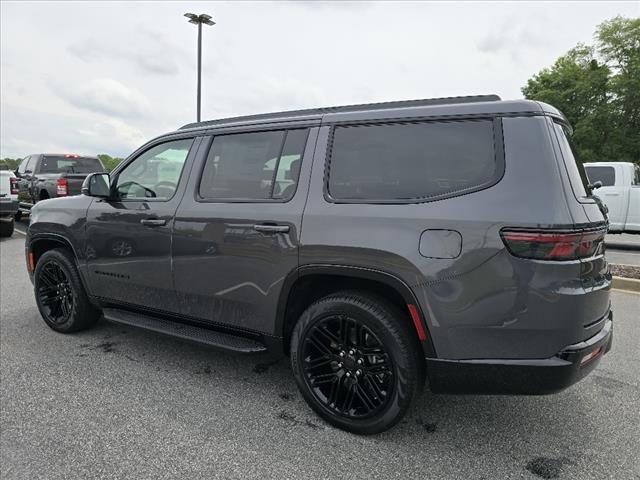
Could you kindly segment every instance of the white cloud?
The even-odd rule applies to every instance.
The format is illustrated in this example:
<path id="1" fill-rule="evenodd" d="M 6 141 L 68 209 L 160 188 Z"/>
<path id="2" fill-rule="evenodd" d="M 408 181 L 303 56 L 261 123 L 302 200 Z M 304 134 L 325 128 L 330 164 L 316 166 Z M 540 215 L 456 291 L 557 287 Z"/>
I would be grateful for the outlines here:
<path id="1" fill-rule="evenodd" d="M 128 87 L 113 79 L 107 78 L 100 78 L 84 82 L 76 87 L 60 84 L 54 88 L 61 97 L 76 107 L 98 113 L 114 116 L 118 118 L 127 117 L 137 117 L 142 116 L 149 112 L 150 105 L 148 99 L 140 92 Z"/>
<path id="2" fill-rule="evenodd" d="M 505 98 L 517 98 L 527 79 L 579 42 L 591 43 L 596 25 L 616 15 L 638 16 L 637 2 L 373 2 L 153 2 L 22 2 L 0 2 L 0 156 L 19 156 L 46 150 L 125 155 L 148 139 L 194 120 L 195 106 L 197 29 L 182 16 L 187 11 L 212 14 L 217 25 L 203 28 L 203 119 L 289 109 L 417 98 L 496 93 Z"/>

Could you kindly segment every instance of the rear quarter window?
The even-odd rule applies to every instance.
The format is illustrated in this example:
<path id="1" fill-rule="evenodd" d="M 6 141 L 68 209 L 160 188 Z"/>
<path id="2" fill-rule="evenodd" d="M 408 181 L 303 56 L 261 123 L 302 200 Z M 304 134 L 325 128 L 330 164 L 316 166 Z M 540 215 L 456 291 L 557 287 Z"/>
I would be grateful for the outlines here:
<path id="1" fill-rule="evenodd" d="M 347 126 L 335 126 L 328 168 L 327 192 L 331 200 L 370 203 L 396 203 L 433 200 L 478 190 L 496 182 L 501 176 L 501 166 L 496 153 L 494 137 L 494 120 L 443 121 Z"/>
<path id="2" fill-rule="evenodd" d="M 587 164 L 585 168 L 589 182 L 592 184 L 597 181 L 601 181 L 603 186 L 611 186 L 615 185 L 615 168 L 608 166 L 590 166 Z"/>
<path id="3" fill-rule="evenodd" d="M 558 123 L 554 123 L 554 126 L 561 153 L 569 178 L 575 196 L 578 200 L 585 199 L 592 194 L 588 186 L 589 182 L 585 168 L 572 142 L 568 131 L 563 126 Z"/>

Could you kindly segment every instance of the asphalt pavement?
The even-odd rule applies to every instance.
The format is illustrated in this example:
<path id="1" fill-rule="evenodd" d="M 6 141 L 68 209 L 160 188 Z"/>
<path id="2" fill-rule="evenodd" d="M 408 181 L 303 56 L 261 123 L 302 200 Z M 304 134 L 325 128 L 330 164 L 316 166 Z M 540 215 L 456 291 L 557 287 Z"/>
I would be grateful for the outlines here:
<path id="1" fill-rule="evenodd" d="M 612 292 L 615 315 L 614 347 L 592 374 L 578 384 L 559 394 L 541 397 L 441 396 L 425 393 L 405 421 L 387 433 L 369 437 L 357 436 L 332 428 L 312 413 L 297 391 L 287 362 L 266 356 L 236 356 L 101 321 L 93 330 L 71 335 L 58 334 L 47 328 L 37 312 L 23 257 L 24 235 L 0 240 L 0 475 L 3 479 L 172 478 L 350 478 L 545 479 L 640 479 L 640 294 Z"/>

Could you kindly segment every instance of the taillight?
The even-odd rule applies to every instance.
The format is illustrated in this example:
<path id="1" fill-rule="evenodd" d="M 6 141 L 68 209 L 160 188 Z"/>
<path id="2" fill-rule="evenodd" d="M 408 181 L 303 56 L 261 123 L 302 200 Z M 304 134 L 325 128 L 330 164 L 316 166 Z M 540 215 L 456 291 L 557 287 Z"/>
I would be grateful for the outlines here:
<path id="1" fill-rule="evenodd" d="M 606 229 L 589 230 L 557 231 L 505 229 L 501 231 L 502 239 L 510 253 L 518 257 L 545 260 L 571 260 L 590 257 L 600 252 L 604 241 Z"/>
<path id="2" fill-rule="evenodd" d="M 19 192 L 18 183 L 18 179 L 14 177 L 10 177 L 10 193 L 13 194 L 18 194 Z"/>
<path id="3" fill-rule="evenodd" d="M 57 196 L 67 196 L 68 194 L 68 183 L 67 179 L 61 178 L 57 179 L 56 192 Z"/>

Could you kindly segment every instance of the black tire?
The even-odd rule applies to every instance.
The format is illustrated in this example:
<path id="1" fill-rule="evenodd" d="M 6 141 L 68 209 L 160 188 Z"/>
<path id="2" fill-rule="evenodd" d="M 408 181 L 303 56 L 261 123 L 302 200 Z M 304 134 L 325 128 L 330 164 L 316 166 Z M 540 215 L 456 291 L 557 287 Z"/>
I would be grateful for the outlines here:
<path id="1" fill-rule="evenodd" d="M 23 214 L 21 211 L 18 211 L 14 216 L 14 220 L 17 222 L 21 221 Z"/>
<path id="2" fill-rule="evenodd" d="M 9 237 L 13 235 L 14 229 L 14 225 L 15 221 L 12 217 L 10 221 L 8 221 L 0 220 L 0 237 Z"/>
<path id="3" fill-rule="evenodd" d="M 102 312 L 90 303 L 76 267 L 74 259 L 67 249 L 54 249 L 46 252 L 38 260 L 34 274 L 34 289 L 37 305 L 41 315 L 48 326 L 54 330 L 63 333 L 70 333 L 90 328 L 97 322 Z"/>
<path id="4" fill-rule="evenodd" d="M 315 302 L 302 314 L 293 331 L 291 341 L 291 364 L 298 387 L 310 407 L 320 416 L 334 426 L 358 434 L 375 434 L 389 429 L 402 419 L 421 392 L 424 384 L 424 360 L 418 339 L 410 327 L 410 318 L 384 299 L 362 292 L 347 291 L 333 294 Z"/>

